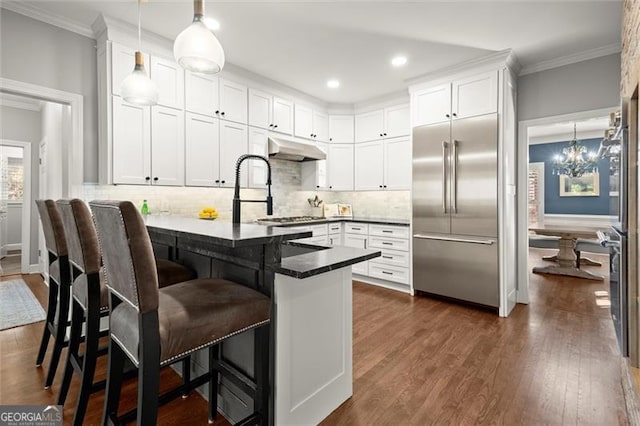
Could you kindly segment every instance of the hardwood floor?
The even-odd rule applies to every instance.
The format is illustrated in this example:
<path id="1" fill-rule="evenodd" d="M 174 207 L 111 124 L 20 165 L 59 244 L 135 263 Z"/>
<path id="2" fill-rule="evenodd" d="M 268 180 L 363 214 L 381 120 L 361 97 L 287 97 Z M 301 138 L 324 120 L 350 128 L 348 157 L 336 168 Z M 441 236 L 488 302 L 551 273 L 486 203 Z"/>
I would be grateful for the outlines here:
<path id="1" fill-rule="evenodd" d="M 552 276 L 532 275 L 530 286 L 531 305 L 518 305 L 508 319 L 499 318 L 493 313 L 429 298 L 411 296 L 360 283 L 354 282 L 354 395 L 324 421 L 325 425 L 422 424 L 628 424 L 620 380 L 620 361 L 606 299 L 600 292 L 609 290 L 607 283 Z M 42 327 L 41 323 L 0 332 L 0 404 L 47 404 L 53 402 L 59 386 L 60 373 L 50 392 L 43 389 L 44 370 L 35 368 L 34 361 Z M 160 409 L 159 424 L 205 424 L 207 416 L 205 401 L 195 393 L 185 400 L 177 400 Z M 86 424 L 98 424 L 103 403 L 102 392 L 92 396 Z M 135 404 L 135 381 L 131 381 L 123 392 L 123 410 Z M 45 286 L 31 275 L 27 280 L 39 300 L 44 303 L 46 297 Z M 78 383 L 75 377 L 64 415 L 68 421 L 71 417 Z M 167 369 L 162 376 L 163 387 L 175 386 L 179 377 Z M 601 260 L 605 267 L 588 269 L 606 274 L 608 261 L 604 256 L 589 256 Z M 531 254 L 531 262 L 542 264 L 540 250 Z M 104 376 L 104 361 L 99 364 L 100 375 Z"/>

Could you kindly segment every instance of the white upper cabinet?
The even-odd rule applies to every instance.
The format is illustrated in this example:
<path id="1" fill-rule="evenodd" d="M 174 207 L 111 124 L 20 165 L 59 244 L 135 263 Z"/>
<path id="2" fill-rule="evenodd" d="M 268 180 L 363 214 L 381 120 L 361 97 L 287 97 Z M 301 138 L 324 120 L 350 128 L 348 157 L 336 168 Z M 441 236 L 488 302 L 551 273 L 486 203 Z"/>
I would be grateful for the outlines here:
<path id="1" fill-rule="evenodd" d="M 451 117 L 451 84 L 445 84 L 425 89 L 414 93 L 412 102 L 413 107 L 412 127 L 449 121 Z"/>
<path id="2" fill-rule="evenodd" d="M 156 84 L 159 90 L 159 94 L 158 105 L 179 109 L 184 109 L 184 70 L 174 61 L 152 56 L 150 66 L 150 77 Z"/>
<path id="3" fill-rule="evenodd" d="M 330 190 L 339 191 L 349 191 L 354 189 L 354 144 L 330 144 L 328 156 L 328 182 Z"/>
<path id="4" fill-rule="evenodd" d="M 329 115 L 329 142 L 334 143 L 354 143 L 354 115 Z"/>
<path id="5" fill-rule="evenodd" d="M 151 152 L 150 115 L 150 108 L 129 104 L 118 97 L 113 97 L 113 144 L 112 148 L 113 184 L 150 184 L 151 174 L 150 156 Z"/>
<path id="6" fill-rule="evenodd" d="M 384 110 L 381 110 L 374 111 L 356 115 L 355 118 L 355 143 L 371 141 L 382 138 L 383 136 L 384 120 Z"/>
<path id="7" fill-rule="evenodd" d="M 384 130 L 383 134 L 385 138 L 390 138 L 402 136 L 406 136 L 410 134 L 410 104 L 403 104 L 384 109 Z"/>
<path id="8" fill-rule="evenodd" d="M 329 139 L 329 120 L 328 115 L 315 111 L 313 113 L 313 139 L 323 142 L 327 142 Z"/>
<path id="9" fill-rule="evenodd" d="M 208 187 L 219 186 L 220 171 L 219 167 L 220 161 L 220 150 L 219 135 L 220 121 L 216 118 L 208 117 L 187 112 L 186 115 L 186 146 L 185 153 L 186 157 L 185 161 L 186 167 L 186 185 L 191 186 L 203 186 Z"/>
<path id="10" fill-rule="evenodd" d="M 319 189 L 324 190 L 329 189 L 327 163 L 328 165 L 328 160 L 317 160 L 313 161 L 304 162 L 301 164 L 302 182 L 302 186 L 306 189 L 312 190 Z M 329 147 L 327 143 L 318 142 L 316 146 L 328 155 L 329 155 Z"/>
<path id="11" fill-rule="evenodd" d="M 412 165 L 412 154 L 411 139 L 408 137 L 384 140 L 384 189 L 393 190 L 407 190 L 411 189 L 411 185 L 412 177 L 411 173 Z"/>
<path id="12" fill-rule="evenodd" d="M 248 106 L 247 87 L 226 79 L 220 79 L 219 87 L 220 86 L 219 92 L 220 96 L 219 101 L 219 118 L 245 124 L 247 123 L 247 114 Z"/>
<path id="13" fill-rule="evenodd" d="M 220 187 L 234 187 L 235 181 L 235 168 L 237 160 L 240 156 L 248 153 L 248 134 L 246 125 L 223 121 L 220 121 Z M 240 186 L 247 187 L 247 165 L 245 161 L 242 167 L 240 182 Z"/>
<path id="14" fill-rule="evenodd" d="M 153 106 L 151 116 L 151 134 L 152 138 L 151 155 L 151 168 L 152 184 L 156 185 L 173 186 L 183 186 L 185 182 L 184 171 L 184 158 L 185 144 L 184 121 L 184 113 L 175 109 L 159 106 Z"/>
<path id="15" fill-rule="evenodd" d="M 117 43 L 111 43 L 111 73 L 112 93 L 119 96 L 121 95 L 120 91 L 121 85 L 124 79 L 133 72 L 135 65 L 135 50 Z M 149 60 L 149 55 L 143 53 L 143 57 L 146 65 L 146 69 L 148 70 Z"/>
<path id="16" fill-rule="evenodd" d="M 312 109 L 296 104 L 295 107 L 295 124 L 294 133 L 296 137 L 306 138 L 309 139 L 313 137 L 313 113 Z"/>
<path id="17" fill-rule="evenodd" d="M 248 123 L 249 125 L 265 129 L 269 129 L 273 126 L 272 115 L 272 102 L 273 98 L 272 95 L 262 91 L 250 88 L 248 91 L 249 100 L 248 101 L 249 110 Z"/>
<path id="18" fill-rule="evenodd" d="M 274 96 L 272 106 L 272 126 L 271 130 L 282 133 L 291 135 L 294 131 L 294 103 L 291 101 Z"/>
<path id="19" fill-rule="evenodd" d="M 267 174 L 267 166 L 263 161 L 257 160 L 248 160 L 242 165 L 248 169 L 248 187 L 253 188 L 266 188 Z M 266 157 L 268 157 L 268 139 L 269 135 L 268 130 L 250 127 L 249 130 L 249 153 Z"/>
<path id="20" fill-rule="evenodd" d="M 215 76 L 192 73 L 187 71 L 185 74 L 185 107 L 186 111 L 210 116 L 214 116 L 215 111 L 219 111 L 219 79 Z"/>
<path id="21" fill-rule="evenodd" d="M 355 144 L 355 171 L 354 169 L 355 179 L 354 186 L 355 190 L 379 190 L 383 189 L 384 183 L 384 176 L 383 172 L 384 164 L 384 141 L 377 141 Z"/>
<path id="22" fill-rule="evenodd" d="M 498 74 L 495 70 L 487 73 L 472 77 L 454 81 L 452 85 L 452 115 L 454 119 L 463 118 L 497 112 L 498 106 Z"/>

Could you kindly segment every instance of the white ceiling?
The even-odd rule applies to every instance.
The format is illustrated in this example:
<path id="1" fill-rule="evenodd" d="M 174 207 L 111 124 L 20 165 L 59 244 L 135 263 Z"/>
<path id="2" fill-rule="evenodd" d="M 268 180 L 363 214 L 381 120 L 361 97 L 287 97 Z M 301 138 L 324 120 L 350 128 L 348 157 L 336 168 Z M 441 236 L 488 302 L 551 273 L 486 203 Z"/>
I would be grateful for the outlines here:
<path id="1" fill-rule="evenodd" d="M 594 1 L 590 0 L 530 1 L 511 0 L 493 1 L 360 1 L 236 0 L 207 3 L 207 14 L 217 19 L 222 25 L 217 34 L 224 48 L 229 62 L 317 97 L 328 102 L 343 103 L 358 102 L 405 89 L 404 80 L 494 52 L 510 48 L 514 49 L 522 65 L 528 66 L 553 59 L 620 43 L 621 23 L 621 0 Z M 104 1 L 42 1 L 21 1 L 89 27 L 100 13 L 132 23 L 136 22 L 136 0 Z M 191 0 L 151 0 L 143 6 L 143 28 L 172 39 L 192 20 Z M 397 69 L 390 65 L 391 57 L 401 53 L 408 57 L 407 66 Z M 339 89 L 328 89 L 325 82 L 330 78 L 337 78 L 341 84 Z"/>
<path id="2" fill-rule="evenodd" d="M 556 142 L 560 141 L 563 142 L 573 139 L 574 121 L 560 123 L 531 127 L 528 130 L 529 144 L 536 144 Z M 576 134 L 578 140 L 596 138 L 603 138 L 605 130 L 609 129 L 609 116 L 601 117 L 584 120 L 576 121 Z"/>

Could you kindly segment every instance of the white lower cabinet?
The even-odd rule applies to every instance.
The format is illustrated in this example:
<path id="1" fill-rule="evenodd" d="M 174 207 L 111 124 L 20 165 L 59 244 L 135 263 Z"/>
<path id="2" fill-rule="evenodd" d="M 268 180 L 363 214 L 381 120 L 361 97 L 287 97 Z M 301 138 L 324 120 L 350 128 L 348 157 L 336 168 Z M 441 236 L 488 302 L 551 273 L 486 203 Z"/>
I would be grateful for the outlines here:
<path id="1" fill-rule="evenodd" d="M 367 235 L 353 234 L 349 234 L 345 233 L 343 239 L 343 246 L 365 249 L 367 248 L 367 241 L 368 237 Z M 364 275 L 368 275 L 368 261 L 363 262 L 352 265 L 352 272 L 355 274 Z"/>
<path id="2" fill-rule="evenodd" d="M 369 276 L 380 279 L 397 282 L 403 284 L 409 284 L 409 277 L 408 268 L 397 267 L 378 263 L 371 260 L 369 266 Z"/>

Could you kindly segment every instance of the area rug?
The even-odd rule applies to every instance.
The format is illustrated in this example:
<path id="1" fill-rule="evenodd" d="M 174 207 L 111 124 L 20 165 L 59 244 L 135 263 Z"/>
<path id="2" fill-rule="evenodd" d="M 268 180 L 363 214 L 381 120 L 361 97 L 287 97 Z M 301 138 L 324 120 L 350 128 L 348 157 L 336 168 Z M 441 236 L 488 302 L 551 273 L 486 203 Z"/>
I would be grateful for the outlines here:
<path id="1" fill-rule="evenodd" d="M 3 330 L 42 321 L 46 318 L 46 314 L 41 305 L 22 278 L 5 281 L 0 281 L 0 330 Z"/>

